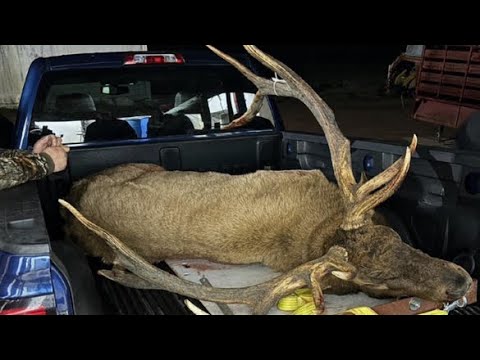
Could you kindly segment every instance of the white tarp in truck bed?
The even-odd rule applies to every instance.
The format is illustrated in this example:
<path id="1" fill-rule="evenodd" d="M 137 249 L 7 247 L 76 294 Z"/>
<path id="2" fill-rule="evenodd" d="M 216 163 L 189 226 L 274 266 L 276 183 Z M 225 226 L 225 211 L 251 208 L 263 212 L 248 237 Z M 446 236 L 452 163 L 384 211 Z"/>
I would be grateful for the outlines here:
<path id="1" fill-rule="evenodd" d="M 243 287 L 254 285 L 267 281 L 279 275 L 267 267 L 260 265 L 227 265 L 214 263 L 204 260 L 168 260 L 167 263 L 178 276 L 186 280 L 192 281 L 200 284 L 200 279 L 204 276 L 208 279 L 212 286 L 224 288 Z M 363 293 L 347 295 L 340 296 L 325 294 L 325 315 L 332 315 L 340 313 L 352 308 L 363 306 L 371 307 L 393 301 L 390 299 L 376 299 L 369 297 Z M 250 308 L 246 305 L 228 304 L 234 315 L 247 315 L 251 314 Z M 201 301 L 210 314 L 215 315 L 223 315 L 223 313 L 215 303 Z M 288 315 L 288 313 L 282 312 L 275 307 L 270 310 L 269 315 Z"/>
<path id="2" fill-rule="evenodd" d="M 47 57 L 74 54 L 85 53 L 136 51 L 147 51 L 147 45 L 0 45 L 0 108 L 15 108 L 17 107 L 27 72 L 32 61 L 39 57 Z"/>

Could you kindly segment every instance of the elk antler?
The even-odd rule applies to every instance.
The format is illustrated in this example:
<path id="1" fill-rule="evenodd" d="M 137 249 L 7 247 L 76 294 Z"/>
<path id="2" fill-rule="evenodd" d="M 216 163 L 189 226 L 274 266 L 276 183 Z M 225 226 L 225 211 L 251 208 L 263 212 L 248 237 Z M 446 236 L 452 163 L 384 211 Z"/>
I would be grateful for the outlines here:
<path id="1" fill-rule="evenodd" d="M 337 246 L 331 247 L 327 254 L 319 259 L 311 261 L 269 281 L 251 287 L 224 289 L 205 286 L 181 279 L 150 264 L 116 237 L 87 219 L 69 203 L 60 199 L 59 203 L 71 212 L 82 224 L 107 242 L 116 255 L 115 266 L 111 271 L 103 270 L 98 272 L 104 277 L 128 287 L 142 289 L 152 289 L 169 291 L 192 298 L 220 303 L 246 304 L 252 307 L 254 314 L 266 314 L 278 301 L 281 297 L 293 293 L 296 289 L 303 288 L 307 286 L 312 288 L 314 299 L 318 314 L 323 313 L 324 309 L 323 293 L 319 283 L 328 273 L 344 280 L 353 280 L 356 275 L 356 269 L 348 262 L 348 255 L 346 250 Z M 131 274 L 117 268 L 123 267 L 131 272 Z"/>
<path id="2" fill-rule="evenodd" d="M 245 114 L 230 125 L 229 129 L 241 126 L 249 122 L 259 112 L 263 102 L 263 97 L 272 95 L 295 98 L 303 102 L 313 114 L 325 133 L 329 147 L 336 179 L 343 196 L 347 211 L 346 215 L 341 226 L 343 230 L 352 230 L 365 225 L 372 209 L 389 198 L 401 185 L 409 169 L 412 153 L 416 150 L 417 140 L 415 135 L 405 155 L 394 164 L 383 172 L 364 184 L 357 184 L 352 170 L 351 161 L 350 142 L 344 136 L 336 123 L 334 113 L 318 94 L 297 74 L 286 65 L 252 45 L 243 45 L 247 52 L 268 68 L 282 77 L 283 81 L 265 79 L 255 74 L 242 64 L 230 56 L 210 45 L 206 46 L 216 54 L 232 65 L 257 86 L 258 91 L 251 107 Z M 374 192 L 382 187 L 385 187 L 378 192 Z"/>

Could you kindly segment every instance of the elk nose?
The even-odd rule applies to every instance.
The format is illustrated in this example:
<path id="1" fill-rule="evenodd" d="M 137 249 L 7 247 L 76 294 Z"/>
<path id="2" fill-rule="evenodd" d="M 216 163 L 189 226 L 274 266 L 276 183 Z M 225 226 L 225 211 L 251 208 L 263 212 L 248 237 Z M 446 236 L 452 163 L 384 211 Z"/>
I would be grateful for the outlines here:
<path id="1" fill-rule="evenodd" d="M 458 276 L 457 274 L 451 283 L 453 285 L 447 289 L 446 292 L 449 299 L 450 300 L 456 300 L 462 297 L 467 293 L 470 288 L 472 284 L 472 280 L 470 276 L 458 274 Z"/>

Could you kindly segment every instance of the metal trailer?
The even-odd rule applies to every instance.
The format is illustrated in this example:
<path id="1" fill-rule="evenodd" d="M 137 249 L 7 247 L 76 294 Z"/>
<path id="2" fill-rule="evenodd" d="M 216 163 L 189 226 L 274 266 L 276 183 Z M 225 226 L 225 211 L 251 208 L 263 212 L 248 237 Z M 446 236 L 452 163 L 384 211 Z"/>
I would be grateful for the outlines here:
<path id="1" fill-rule="evenodd" d="M 439 137 L 443 127 L 459 128 L 476 112 L 480 112 L 480 45 L 428 45 L 424 48 L 418 71 L 416 83 L 416 90 L 415 105 L 413 115 L 414 119 L 431 123 L 440 126 Z"/>

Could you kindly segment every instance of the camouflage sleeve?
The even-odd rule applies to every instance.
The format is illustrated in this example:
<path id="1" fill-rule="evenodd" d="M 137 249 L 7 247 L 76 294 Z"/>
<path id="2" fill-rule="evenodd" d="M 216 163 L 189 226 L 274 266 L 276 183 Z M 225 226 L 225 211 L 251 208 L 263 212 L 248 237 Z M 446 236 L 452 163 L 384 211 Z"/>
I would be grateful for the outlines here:
<path id="1" fill-rule="evenodd" d="M 32 180 L 38 180 L 48 175 L 53 172 L 54 166 L 52 159 L 48 155 L 44 154 L 37 155 L 26 151 L 16 150 L 8 150 L 0 153 L 0 190 L 16 186 Z"/>

